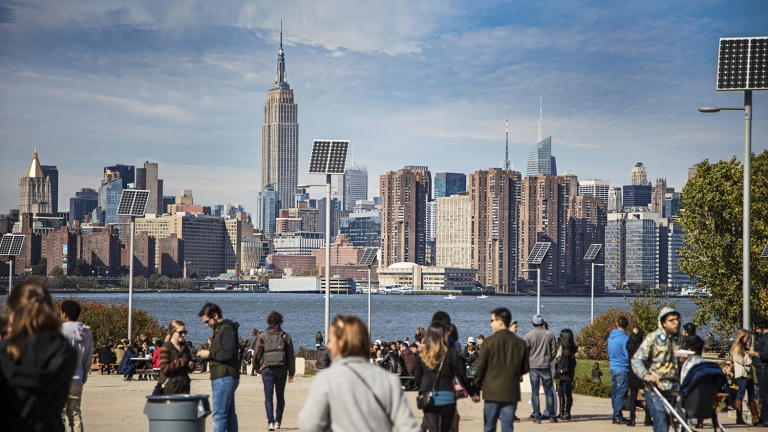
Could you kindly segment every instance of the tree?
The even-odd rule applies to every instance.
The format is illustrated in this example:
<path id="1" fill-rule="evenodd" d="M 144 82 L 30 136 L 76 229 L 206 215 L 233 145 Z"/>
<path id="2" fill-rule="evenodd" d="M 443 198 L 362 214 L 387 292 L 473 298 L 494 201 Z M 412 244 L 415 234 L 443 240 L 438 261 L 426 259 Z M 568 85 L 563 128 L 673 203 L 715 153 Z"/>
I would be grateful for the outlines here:
<path id="1" fill-rule="evenodd" d="M 39 260 L 38 264 L 37 264 L 32 267 L 32 271 L 31 273 L 36 276 L 41 276 L 43 277 L 47 275 L 47 258 L 44 258 L 44 257 Z"/>
<path id="2" fill-rule="evenodd" d="M 711 165 L 707 159 L 698 164 L 696 175 L 688 181 L 682 192 L 677 222 L 683 228 L 683 247 L 680 251 L 679 268 L 711 293 L 711 297 L 696 297 L 692 299 L 699 307 L 694 316 L 694 322 L 700 325 L 712 322 L 714 331 L 721 335 L 728 335 L 741 326 L 742 312 L 742 213 L 743 167 L 735 157 L 728 161 L 720 161 Z M 751 209 L 751 316 L 762 315 L 768 306 L 768 260 L 758 258 L 768 239 L 768 155 L 768 150 L 752 158 Z"/>
<path id="3" fill-rule="evenodd" d="M 644 335 L 657 329 L 658 325 L 658 316 L 661 309 L 666 306 L 674 308 L 678 302 L 677 300 L 670 302 L 668 296 L 657 296 L 655 291 L 648 291 L 646 294 L 636 296 L 634 299 L 625 298 L 630 310 L 637 320 L 638 327 L 643 330 Z"/>
<path id="4" fill-rule="evenodd" d="M 92 275 L 92 270 L 90 264 L 86 261 L 82 259 L 76 259 L 75 267 L 73 271 L 73 275 L 87 277 Z"/>
<path id="5" fill-rule="evenodd" d="M 579 348 L 577 354 L 579 358 L 584 358 L 598 360 L 604 360 L 608 359 L 607 350 L 607 339 L 612 329 L 616 328 L 616 322 L 619 317 L 624 316 L 629 320 L 629 330 L 637 325 L 637 320 L 633 313 L 616 308 L 612 308 L 595 318 L 593 323 L 580 329 L 575 339 L 576 344 Z"/>
<path id="6" fill-rule="evenodd" d="M 63 269 L 59 266 L 55 266 L 52 270 L 51 269 L 50 276 L 56 276 L 56 277 L 64 275 Z M 34 273 L 34 269 L 32 274 L 37 274 L 35 273 Z"/>

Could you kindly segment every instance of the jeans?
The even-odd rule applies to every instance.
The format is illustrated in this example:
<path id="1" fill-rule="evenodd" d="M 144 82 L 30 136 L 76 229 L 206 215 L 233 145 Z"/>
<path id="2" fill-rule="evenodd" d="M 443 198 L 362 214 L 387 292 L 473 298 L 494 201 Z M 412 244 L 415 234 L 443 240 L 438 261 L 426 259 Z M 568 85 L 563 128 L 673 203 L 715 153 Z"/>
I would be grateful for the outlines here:
<path id="1" fill-rule="evenodd" d="M 67 426 L 69 426 L 73 432 L 83 432 L 83 428 L 81 412 L 81 404 L 83 384 L 71 384 L 69 390 L 68 397 L 63 411 L 62 412 L 62 419 L 65 426 L 65 430 L 68 430 Z"/>
<path id="2" fill-rule="evenodd" d="M 550 367 L 549 368 L 530 369 L 529 374 L 531 385 L 531 401 L 533 410 L 533 414 L 536 420 L 541 420 L 542 416 L 539 405 L 539 388 L 540 384 L 543 385 L 544 392 L 546 399 L 546 407 L 548 415 L 551 419 L 555 419 L 557 416 L 554 406 L 553 384 L 551 371 Z"/>
<path id="3" fill-rule="evenodd" d="M 284 392 L 287 380 L 287 369 L 284 367 L 267 367 L 262 370 L 262 375 L 265 397 L 265 405 L 268 423 L 281 423 L 285 404 Z M 277 404 L 277 408 L 275 413 L 273 402 L 273 394 L 276 393 Z"/>
<path id="4" fill-rule="evenodd" d="M 512 432 L 514 429 L 513 423 L 517 406 L 517 403 L 503 402 L 495 402 L 486 400 L 484 403 L 484 420 L 484 432 L 496 432 L 496 424 L 499 419 L 501 420 L 501 432 Z"/>
<path id="5" fill-rule="evenodd" d="M 743 401 L 746 392 L 748 402 L 752 402 L 755 401 L 754 394 L 754 380 L 745 377 L 735 378 L 738 386 L 736 401 Z"/>
<path id="6" fill-rule="evenodd" d="M 629 372 L 626 371 L 610 370 L 610 377 L 612 389 L 611 390 L 611 399 L 613 410 L 612 419 L 617 420 L 623 420 L 622 409 L 627 397 L 628 387 L 628 376 Z"/>
<path id="7" fill-rule="evenodd" d="M 645 390 L 645 395 L 646 405 L 653 421 L 653 432 L 668 432 L 670 422 L 668 414 L 665 410 L 661 400 L 657 394 L 650 390 Z"/>
<path id="8" fill-rule="evenodd" d="M 456 413 L 456 403 L 447 405 L 430 407 L 424 410 L 424 416 L 427 426 L 428 432 L 450 432 L 454 417 Z"/>
<path id="9" fill-rule="evenodd" d="M 214 432 L 238 432 L 238 423 L 235 408 L 235 392 L 239 384 L 239 380 L 228 376 L 217 379 L 211 380 L 213 405 L 212 409 L 213 413 L 212 418 L 214 425 Z"/>

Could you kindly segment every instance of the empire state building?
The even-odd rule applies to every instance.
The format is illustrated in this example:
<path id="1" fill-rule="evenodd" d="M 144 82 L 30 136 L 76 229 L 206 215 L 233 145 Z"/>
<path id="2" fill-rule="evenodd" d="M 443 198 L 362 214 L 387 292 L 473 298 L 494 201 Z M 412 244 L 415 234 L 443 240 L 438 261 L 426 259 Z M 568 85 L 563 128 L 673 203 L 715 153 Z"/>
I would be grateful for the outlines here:
<path id="1" fill-rule="evenodd" d="M 261 183 L 262 189 L 272 188 L 277 193 L 279 208 L 286 209 L 292 207 L 293 196 L 296 191 L 298 179 L 298 156 L 299 126 L 297 120 L 298 108 L 294 101 L 293 91 L 287 82 L 281 30 L 275 83 L 268 93 L 268 99 L 264 106 L 264 119 L 262 127 L 262 162 Z"/>

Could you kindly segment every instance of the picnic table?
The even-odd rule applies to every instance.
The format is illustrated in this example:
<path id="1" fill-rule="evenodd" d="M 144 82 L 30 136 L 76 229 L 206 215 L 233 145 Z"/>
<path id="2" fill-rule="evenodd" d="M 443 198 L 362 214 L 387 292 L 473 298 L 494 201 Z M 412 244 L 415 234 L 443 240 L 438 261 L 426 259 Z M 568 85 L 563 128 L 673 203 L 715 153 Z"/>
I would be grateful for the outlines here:
<path id="1" fill-rule="evenodd" d="M 150 379 L 148 380 L 157 379 L 159 372 L 152 369 L 152 359 L 145 357 L 132 357 L 128 360 L 136 365 L 136 374 L 140 375 L 145 375 Z"/>

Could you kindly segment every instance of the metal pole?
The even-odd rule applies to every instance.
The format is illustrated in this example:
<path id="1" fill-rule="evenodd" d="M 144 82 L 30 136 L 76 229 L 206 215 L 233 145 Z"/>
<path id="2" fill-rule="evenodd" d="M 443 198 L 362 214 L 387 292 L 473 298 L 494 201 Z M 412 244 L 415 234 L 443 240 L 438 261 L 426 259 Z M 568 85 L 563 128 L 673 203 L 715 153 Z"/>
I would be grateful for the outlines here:
<path id="1" fill-rule="evenodd" d="M 369 336 L 372 336 L 371 329 L 371 267 L 369 264 L 368 269 L 368 324 Z"/>
<path id="2" fill-rule="evenodd" d="M 750 329 L 750 224 L 750 210 L 751 166 L 751 134 L 752 112 L 752 91 L 746 90 L 744 94 L 744 122 L 745 131 L 743 177 L 744 175 L 743 196 L 743 304 L 743 329 Z"/>
<path id="3" fill-rule="evenodd" d="M 540 314 L 541 300 L 540 302 L 541 296 L 541 277 L 540 266 L 538 266 L 537 269 L 537 314 Z"/>
<path id="4" fill-rule="evenodd" d="M 594 319 L 594 283 L 595 275 L 594 276 L 595 269 L 595 265 L 593 260 L 591 263 L 591 321 L 589 322 L 593 323 Z"/>
<path id="5" fill-rule="evenodd" d="M 133 216 L 131 216 L 130 229 L 130 250 L 129 261 L 130 259 L 129 268 L 129 288 L 128 311 L 128 338 L 129 344 L 132 340 L 131 338 L 132 328 L 132 311 L 133 289 L 133 279 L 134 257 L 134 236 L 135 238 L 134 229 L 135 229 L 134 220 Z"/>
<path id="6" fill-rule="evenodd" d="M 9 267 L 10 265 L 9 274 L 9 280 L 8 295 L 10 298 L 10 296 L 12 289 L 13 269 L 13 265 L 14 261 L 13 257 L 9 257 Z"/>
<path id="7" fill-rule="evenodd" d="M 325 260 L 326 284 L 325 307 L 325 339 L 327 345 L 330 323 L 330 276 L 331 270 L 330 265 L 330 261 L 331 213 L 331 174 L 326 174 L 326 209 L 325 244 Z"/>

